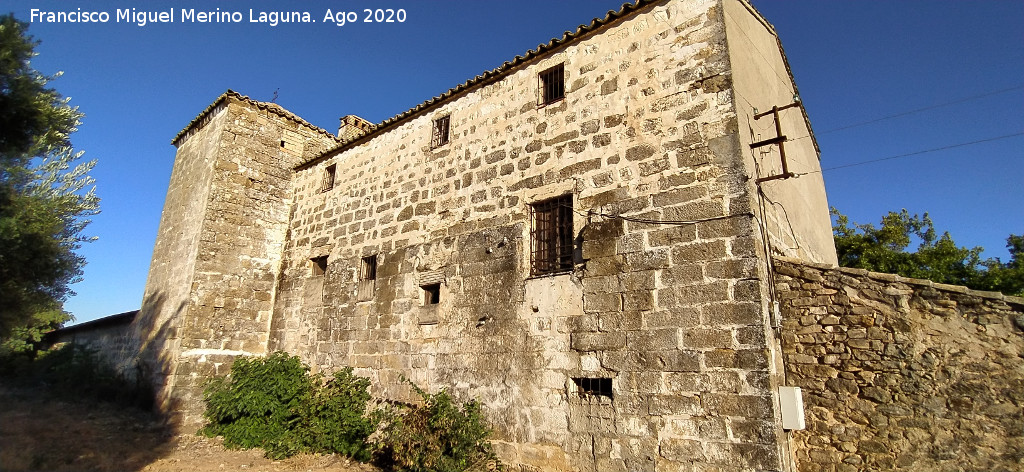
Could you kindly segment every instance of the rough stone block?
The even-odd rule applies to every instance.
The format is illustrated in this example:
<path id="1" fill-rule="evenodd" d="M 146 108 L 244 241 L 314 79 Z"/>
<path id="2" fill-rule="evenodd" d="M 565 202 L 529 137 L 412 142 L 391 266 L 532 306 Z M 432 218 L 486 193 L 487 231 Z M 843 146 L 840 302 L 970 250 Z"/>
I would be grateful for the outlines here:
<path id="1" fill-rule="evenodd" d="M 650 329 L 669 328 L 673 328 L 677 327 L 682 328 L 696 326 L 700 324 L 700 317 L 697 310 L 687 309 L 676 309 L 672 310 L 662 310 L 650 312 L 645 312 L 642 314 L 645 326 Z M 659 291 L 659 305 L 661 302 L 660 293 L 664 291 Z"/>
<path id="2" fill-rule="evenodd" d="M 584 260 L 590 260 L 604 257 L 613 256 L 616 254 L 617 241 L 614 239 L 597 239 L 595 240 L 585 240 L 581 246 L 581 255 Z"/>
<path id="3" fill-rule="evenodd" d="M 728 283 L 724 281 L 718 281 L 704 284 L 685 286 L 678 287 L 675 291 L 677 298 L 677 302 L 681 305 L 694 305 L 725 301 L 729 299 L 729 290 Z"/>
<path id="4" fill-rule="evenodd" d="M 704 281 L 703 265 L 695 263 L 684 263 L 680 264 L 676 264 L 669 268 L 662 271 L 659 279 L 664 287 L 674 287 L 684 285 L 690 285 Z M 674 301 L 680 301 L 677 296 Z"/>
<path id="5" fill-rule="evenodd" d="M 710 242 L 701 242 L 673 247 L 671 251 L 673 264 L 678 264 L 711 261 L 727 258 L 727 251 L 725 241 L 712 241 Z"/>
<path id="6" fill-rule="evenodd" d="M 629 161 L 637 161 L 644 160 L 654 155 L 657 151 L 655 147 L 649 144 L 637 145 L 626 150 L 625 158 Z M 606 127 L 607 125 L 607 118 L 606 120 Z"/>
<path id="7" fill-rule="evenodd" d="M 747 418 L 764 418 L 771 416 L 771 397 L 766 395 L 744 395 L 728 394 L 708 393 L 701 396 L 709 413 L 717 415 Z"/>
<path id="8" fill-rule="evenodd" d="M 696 237 L 696 228 L 692 225 L 681 225 L 659 230 L 648 232 L 648 239 L 649 245 L 653 247 L 666 246 L 675 246 L 684 243 L 688 243 L 694 241 Z"/>
<path id="9" fill-rule="evenodd" d="M 674 206 L 662 208 L 665 220 L 681 222 L 694 222 L 711 218 L 720 217 L 725 215 L 724 205 L 721 199 L 716 199 L 692 202 Z"/>
<path id="10" fill-rule="evenodd" d="M 626 269 L 630 271 L 642 271 L 656 269 L 664 269 L 669 267 L 670 263 L 670 253 L 668 248 L 657 248 L 642 252 L 630 253 L 625 254 Z"/>
<path id="11" fill-rule="evenodd" d="M 759 305 L 754 303 L 715 303 L 706 305 L 701 308 L 701 322 L 706 325 L 712 326 L 719 325 L 758 325 L 762 323 L 762 314 L 761 316 Z"/>
<path id="12" fill-rule="evenodd" d="M 585 241 L 590 240 L 614 239 L 623 236 L 625 233 L 624 222 L 619 219 L 607 219 L 607 220 L 592 222 L 587 224 L 582 231 L 582 236 Z M 603 194 L 599 194 L 596 198 Z"/>
<path id="13" fill-rule="evenodd" d="M 670 350 L 666 351 L 654 351 L 642 354 L 645 361 L 643 367 L 650 370 L 668 372 L 697 372 L 701 370 L 701 364 L 702 354 L 696 351 L 682 350 Z"/>
<path id="14" fill-rule="evenodd" d="M 605 312 L 598 315 L 600 330 L 605 331 L 629 331 L 638 330 L 643 328 L 643 320 L 641 312 L 630 311 L 624 312 Z"/>
<path id="15" fill-rule="evenodd" d="M 650 329 L 642 331 L 635 331 L 627 333 L 628 344 L 630 349 L 638 351 L 667 351 L 679 349 L 679 329 L 667 328 L 665 329 Z"/>
<path id="16" fill-rule="evenodd" d="M 617 275 L 622 272 L 625 265 L 624 257 L 618 255 L 609 257 L 598 257 L 587 261 L 585 268 L 587 276 L 598 276 Z"/>
<path id="17" fill-rule="evenodd" d="M 630 272 L 624 273 L 618 276 L 624 290 L 652 290 L 656 288 L 657 284 L 656 275 L 658 274 L 653 270 L 649 270 L 648 271 Z"/>
<path id="18" fill-rule="evenodd" d="M 626 343 L 627 337 L 625 333 L 617 332 L 615 333 L 573 333 L 571 337 L 571 343 L 572 349 L 579 351 L 605 351 L 622 349 Z"/>
<path id="19" fill-rule="evenodd" d="M 645 177 L 659 173 L 667 170 L 672 167 L 668 158 L 660 158 L 649 161 L 640 162 L 638 165 L 638 169 L 641 176 Z"/>
<path id="20" fill-rule="evenodd" d="M 694 186 L 692 187 L 679 188 L 654 195 L 653 200 L 654 206 L 662 207 L 691 202 L 706 197 L 708 193 L 706 186 Z M 701 227 L 709 222 L 694 224 L 695 228 Z M 710 236 L 711 237 L 734 236 L 734 234 L 722 234 L 724 235 Z M 700 238 L 710 238 L 702 234 Z"/>
<path id="21" fill-rule="evenodd" d="M 583 304 L 583 308 L 586 313 L 605 312 L 617 312 L 623 310 L 623 297 L 618 293 L 594 293 L 584 295 Z"/>
<path id="22" fill-rule="evenodd" d="M 601 293 L 616 293 L 621 291 L 623 286 L 620 282 L 620 277 L 615 275 L 608 275 L 606 276 L 592 276 L 584 277 L 582 281 L 584 293 L 588 294 Z"/>
<path id="23" fill-rule="evenodd" d="M 649 414 L 657 416 L 687 415 L 694 416 L 699 416 L 704 414 L 700 398 L 695 395 L 656 395 L 651 398 L 649 406 Z"/>
<path id="24" fill-rule="evenodd" d="M 694 349 L 729 348 L 733 348 L 733 332 L 731 329 L 717 328 L 707 328 L 705 329 L 690 329 L 685 331 L 683 337 L 683 346 Z"/>
<path id="25" fill-rule="evenodd" d="M 626 291 L 621 294 L 621 310 L 644 311 L 655 309 L 655 298 L 653 290 L 637 290 L 635 291 Z"/>

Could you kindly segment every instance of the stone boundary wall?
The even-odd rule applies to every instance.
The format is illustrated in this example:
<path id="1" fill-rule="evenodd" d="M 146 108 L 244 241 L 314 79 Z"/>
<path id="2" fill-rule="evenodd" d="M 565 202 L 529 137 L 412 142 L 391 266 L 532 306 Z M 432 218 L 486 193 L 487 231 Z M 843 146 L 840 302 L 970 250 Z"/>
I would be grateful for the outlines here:
<path id="1" fill-rule="evenodd" d="M 115 366 L 130 351 L 134 344 L 132 337 L 131 324 L 139 311 L 135 310 L 114 315 L 79 324 L 58 329 L 46 334 L 42 342 L 50 348 L 71 343 L 89 349 L 106 361 Z M 132 376 L 136 373 L 132 368 L 122 372 L 128 376 Z"/>
<path id="2" fill-rule="evenodd" d="M 971 470 L 1004 471 L 1024 469 L 1024 299 L 888 274 L 799 262 L 791 259 L 776 258 L 776 286 L 781 305 L 783 346 L 787 384 L 802 387 L 807 429 L 791 433 L 799 472 L 882 470 L 947 471 Z"/>

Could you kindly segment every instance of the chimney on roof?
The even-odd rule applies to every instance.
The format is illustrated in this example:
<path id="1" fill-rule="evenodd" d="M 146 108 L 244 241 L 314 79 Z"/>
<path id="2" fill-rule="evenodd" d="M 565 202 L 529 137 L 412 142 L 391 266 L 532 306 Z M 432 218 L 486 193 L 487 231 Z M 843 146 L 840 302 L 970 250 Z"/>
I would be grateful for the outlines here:
<path id="1" fill-rule="evenodd" d="M 375 125 L 366 120 L 354 115 L 346 115 L 341 118 L 338 133 L 338 137 L 345 141 L 349 141 L 359 137 L 373 129 Z"/>

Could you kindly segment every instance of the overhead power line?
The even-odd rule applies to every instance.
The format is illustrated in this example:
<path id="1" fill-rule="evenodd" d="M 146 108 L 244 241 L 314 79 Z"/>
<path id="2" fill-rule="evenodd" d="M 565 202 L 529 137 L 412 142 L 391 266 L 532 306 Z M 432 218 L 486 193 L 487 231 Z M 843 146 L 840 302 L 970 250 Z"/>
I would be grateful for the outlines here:
<path id="1" fill-rule="evenodd" d="M 1011 134 L 962 143 L 955 144 L 924 150 L 876 159 L 827 168 L 819 170 L 807 172 L 797 173 L 796 176 L 806 175 L 816 173 L 846 168 L 884 161 L 897 159 L 944 150 L 972 145 L 987 142 L 995 141 L 1024 135 L 1024 131 Z"/>
<path id="2" fill-rule="evenodd" d="M 874 119 L 817 132 L 814 134 L 821 135 L 862 126 L 909 115 L 925 111 L 956 104 L 975 100 L 986 97 L 1005 93 L 1017 90 L 1024 89 L 1024 85 L 1019 85 L 1014 87 L 993 91 L 956 100 L 895 114 Z"/>

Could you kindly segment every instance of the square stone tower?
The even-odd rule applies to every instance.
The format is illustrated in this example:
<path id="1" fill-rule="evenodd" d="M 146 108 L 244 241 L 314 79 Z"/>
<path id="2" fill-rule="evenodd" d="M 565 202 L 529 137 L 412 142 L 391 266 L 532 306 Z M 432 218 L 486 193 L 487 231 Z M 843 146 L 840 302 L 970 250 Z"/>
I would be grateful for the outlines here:
<path id="1" fill-rule="evenodd" d="M 275 104 L 258 102 L 228 90 L 171 141 L 178 149 L 150 268 L 142 308 L 134 323 L 138 354 L 129 366 L 154 379 L 165 410 L 195 412 L 201 402 L 201 384 L 208 376 L 225 374 L 235 355 L 265 355 L 276 286 L 294 198 L 291 182 L 293 166 L 337 144 L 334 135 L 311 125 Z"/>
<path id="2" fill-rule="evenodd" d="M 227 92 L 174 139 L 179 149 L 138 326 L 143 369 L 162 382 L 165 405 L 194 428 L 202 410 L 198 386 L 210 375 L 226 373 L 232 357 L 284 350 L 301 356 L 316 369 L 329 371 L 349 366 L 372 380 L 376 396 L 414 401 L 404 377 L 431 391 L 447 389 L 459 398 L 480 400 L 496 430 L 499 455 L 524 470 L 792 470 L 788 434 L 781 425 L 777 387 L 783 383 L 770 268 L 772 254 L 834 264 L 836 258 L 815 141 L 774 29 L 745 0 L 640 0 L 377 125 L 346 115 L 339 139 L 276 106 Z"/>

